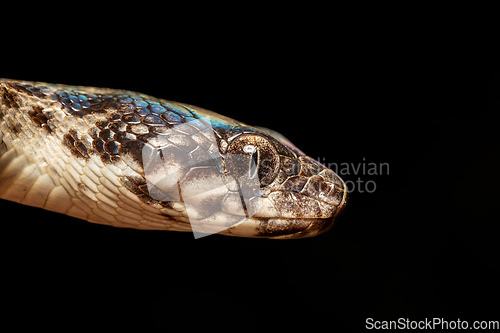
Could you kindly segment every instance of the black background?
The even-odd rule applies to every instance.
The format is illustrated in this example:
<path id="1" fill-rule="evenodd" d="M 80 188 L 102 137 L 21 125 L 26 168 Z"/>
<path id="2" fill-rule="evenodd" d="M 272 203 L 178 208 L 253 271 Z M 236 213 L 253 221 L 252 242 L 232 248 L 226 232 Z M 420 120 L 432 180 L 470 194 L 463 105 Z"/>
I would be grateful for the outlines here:
<path id="1" fill-rule="evenodd" d="M 172 42 L 154 44 L 135 39 L 115 40 L 112 35 L 100 43 L 79 43 L 81 36 L 66 39 L 66 44 L 49 41 L 45 52 L 13 54 L 0 62 L 0 77 L 128 89 L 203 107 L 254 125 L 269 127 L 284 134 L 309 156 L 331 163 L 389 163 L 389 175 L 343 175 L 344 180 L 376 182 L 375 193 L 352 192 L 347 209 L 330 232 L 311 239 L 283 241 L 233 238 L 215 235 L 197 240 L 187 233 L 118 229 L 94 224 L 45 211 L 2 201 L 3 262 L 4 288 L 11 318 L 21 325 L 59 325 L 118 328 L 127 327 L 169 329 L 173 325 L 240 328 L 305 328 L 315 330 L 363 331 L 367 317 L 377 320 L 440 318 L 450 320 L 499 320 L 500 274 L 499 263 L 498 193 L 500 164 L 497 115 L 500 105 L 500 69 L 486 42 L 463 43 L 463 35 L 451 36 L 446 32 L 431 41 L 415 32 L 390 35 L 367 31 L 353 33 L 333 31 L 317 41 L 277 32 L 264 40 L 251 34 L 215 42 L 216 35 L 204 35 L 205 44 L 195 42 L 178 45 Z M 43 54 L 43 61 L 32 61 Z"/>

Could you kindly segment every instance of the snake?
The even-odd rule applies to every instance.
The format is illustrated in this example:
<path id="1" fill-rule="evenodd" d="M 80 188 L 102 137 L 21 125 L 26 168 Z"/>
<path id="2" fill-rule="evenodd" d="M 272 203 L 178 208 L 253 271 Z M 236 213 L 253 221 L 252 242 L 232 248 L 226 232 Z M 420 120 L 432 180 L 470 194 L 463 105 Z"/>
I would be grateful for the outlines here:
<path id="1" fill-rule="evenodd" d="M 166 100 L 128 90 L 5 79 L 0 79 L 0 198 L 21 204 L 41 208 L 91 222 L 110 226 L 149 230 L 161 230 L 193 232 L 196 238 L 212 234 L 256 238 L 290 239 L 316 236 L 330 229 L 347 202 L 348 191 L 344 182 L 337 174 L 303 152 L 278 132 L 262 127 L 253 126 L 193 105 Z"/>

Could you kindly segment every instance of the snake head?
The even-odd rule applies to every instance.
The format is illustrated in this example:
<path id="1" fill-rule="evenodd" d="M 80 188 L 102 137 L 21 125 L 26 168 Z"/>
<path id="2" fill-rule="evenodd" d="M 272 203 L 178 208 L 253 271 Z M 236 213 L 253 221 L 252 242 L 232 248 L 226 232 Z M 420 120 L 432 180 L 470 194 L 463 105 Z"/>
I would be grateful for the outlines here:
<path id="1" fill-rule="evenodd" d="M 211 112 L 191 106 L 186 106 L 196 117 L 189 122 L 178 124 L 162 136 L 168 143 L 150 142 L 144 146 L 142 160 L 149 196 L 164 205 L 162 212 L 175 220 L 179 226 L 189 225 L 196 238 L 215 233 L 235 236 L 273 238 L 298 238 L 314 236 L 329 229 L 335 218 L 345 205 L 347 193 L 345 184 L 335 173 L 303 153 L 288 140 L 276 132 L 265 129 L 247 126 L 227 118 L 216 117 Z"/>
<path id="2" fill-rule="evenodd" d="M 239 203 L 238 197 L 243 204 L 247 218 L 244 222 L 235 225 L 222 233 L 247 236 L 252 233 L 256 237 L 279 238 L 298 238 L 314 236 L 330 229 L 335 219 L 343 209 L 347 200 L 347 187 L 338 175 L 315 160 L 307 156 L 282 135 L 274 131 L 261 128 L 240 127 L 228 132 L 224 158 L 227 172 L 231 180 L 235 179 L 238 186 L 232 189 L 232 196 L 228 195 L 222 205 L 223 210 L 228 212 L 237 210 L 235 205 Z"/>

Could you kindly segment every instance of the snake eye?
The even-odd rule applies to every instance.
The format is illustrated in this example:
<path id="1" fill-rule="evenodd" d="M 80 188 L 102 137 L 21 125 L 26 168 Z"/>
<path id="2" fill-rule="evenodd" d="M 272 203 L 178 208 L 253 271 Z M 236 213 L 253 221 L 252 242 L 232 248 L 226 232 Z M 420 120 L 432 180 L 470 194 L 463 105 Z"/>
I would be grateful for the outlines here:
<path id="1" fill-rule="evenodd" d="M 269 185 L 275 178 L 279 170 L 279 156 L 275 148 L 271 142 L 261 135 L 242 135 L 234 139 L 230 144 L 227 150 L 226 159 L 227 170 L 232 176 L 241 181 L 253 181 L 258 180 L 261 187 Z"/>

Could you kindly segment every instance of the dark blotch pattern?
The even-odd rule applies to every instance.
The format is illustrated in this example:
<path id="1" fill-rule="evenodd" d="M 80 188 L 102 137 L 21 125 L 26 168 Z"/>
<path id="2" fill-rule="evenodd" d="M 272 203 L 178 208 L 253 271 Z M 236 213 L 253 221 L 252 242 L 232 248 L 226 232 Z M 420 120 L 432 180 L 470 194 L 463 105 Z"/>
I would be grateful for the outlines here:
<path id="1" fill-rule="evenodd" d="M 10 88 L 9 90 L 7 85 L 1 87 L 0 94 L 2 98 L 3 102 L 7 108 L 18 108 L 19 106 L 16 100 L 17 100 L 15 92 L 14 94 Z"/>
<path id="2" fill-rule="evenodd" d="M 44 128 L 49 134 L 53 132 L 52 131 L 48 125 L 48 120 L 47 116 L 43 113 L 43 109 L 41 106 L 35 105 L 32 108 L 32 110 L 28 112 L 30 118 L 37 127 Z"/>
<path id="3" fill-rule="evenodd" d="M 63 136 L 63 144 L 70 149 L 71 152 L 74 157 L 79 158 L 89 158 L 88 151 L 87 147 L 85 145 L 80 139 L 79 133 L 74 131 L 69 131 L 71 132 Z"/>
<path id="4" fill-rule="evenodd" d="M 67 89 L 55 91 L 48 98 L 59 103 L 62 109 L 67 115 L 87 122 L 88 126 L 85 132 L 79 131 L 72 127 L 73 132 L 63 135 L 63 144 L 70 148 L 73 156 L 80 158 L 88 158 L 93 154 L 97 154 L 104 163 L 114 163 L 119 160 L 126 164 L 139 173 L 143 173 L 141 152 L 144 145 L 176 124 L 188 121 L 196 116 L 189 110 L 181 106 L 164 101 L 160 101 L 152 97 L 119 90 L 104 89 L 95 93 L 90 93 L 76 87 L 68 87 Z M 49 119 L 38 109 L 34 109 L 30 117 L 39 126 L 46 124 Z"/>

